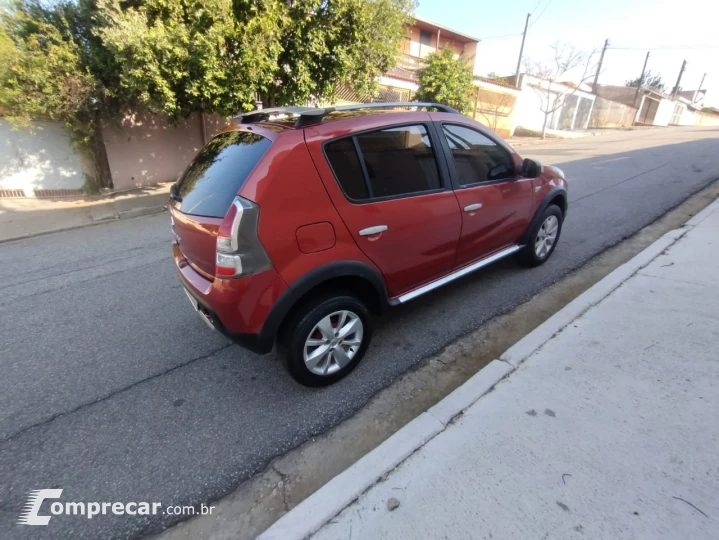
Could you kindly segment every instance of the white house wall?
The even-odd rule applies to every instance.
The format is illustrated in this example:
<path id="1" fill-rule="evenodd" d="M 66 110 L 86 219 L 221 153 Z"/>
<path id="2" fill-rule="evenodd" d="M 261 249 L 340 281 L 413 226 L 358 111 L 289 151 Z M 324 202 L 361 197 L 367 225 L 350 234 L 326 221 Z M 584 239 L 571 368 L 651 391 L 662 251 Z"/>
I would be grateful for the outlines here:
<path id="1" fill-rule="evenodd" d="M 517 99 L 515 121 L 516 126 L 535 131 L 541 131 L 543 127 L 545 116 L 541 109 L 545 108 L 544 101 L 538 93 L 538 91 L 526 85 Z M 553 127 L 552 116 L 550 113 L 550 121 L 548 125 L 549 129 Z M 556 94 L 552 93 L 553 97 L 556 98 Z"/>
<path id="2" fill-rule="evenodd" d="M 33 122 L 31 129 L 16 130 L 5 119 L 0 119 L 0 190 L 23 190 L 26 196 L 34 196 L 34 190 L 69 190 L 80 189 L 85 181 L 80 160 L 74 153 L 71 147 L 68 133 L 64 125 L 58 122 Z"/>
<path id="3" fill-rule="evenodd" d="M 674 110 L 675 102 L 667 99 L 662 99 L 659 103 L 654 120 L 653 125 L 658 126 L 668 126 L 671 120 Z"/>

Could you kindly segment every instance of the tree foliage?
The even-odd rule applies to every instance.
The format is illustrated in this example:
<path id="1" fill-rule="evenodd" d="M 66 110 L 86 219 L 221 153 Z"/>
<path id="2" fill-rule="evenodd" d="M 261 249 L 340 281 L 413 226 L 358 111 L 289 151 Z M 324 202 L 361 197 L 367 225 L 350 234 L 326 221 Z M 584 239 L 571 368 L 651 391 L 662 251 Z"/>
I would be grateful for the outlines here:
<path id="1" fill-rule="evenodd" d="M 556 42 L 550 46 L 553 52 L 551 61 L 541 62 L 525 59 L 525 69 L 527 73 L 539 79 L 539 83 L 530 85 L 539 97 L 541 101 L 540 109 L 544 116 L 541 138 L 545 139 L 550 118 L 553 112 L 562 107 L 570 96 L 574 95 L 582 84 L 591 78 L 597 69 L 593 61 L 596 49 L 587 54 L 570 45 Z M 579 68 L 583 68 L 581 72 L 576 74 L 577 83 L 564 84 L 558 87 L 556 83 L 562 82 Z"/>
<path id="2" fill-rule="evenodd" d="M 73 41 L 63 36 L 62 29 L 67 27 L 66 21 L 60 17 L 52 24 L 44 19 L 42 12 L 33 10 L 31 6 L 18 5 L 16 10 L 3 13 L 0 31 L 0 106 L 4 115 L 17 124 L 26 125 L 34 118 L 64 121 L 74 130 L 81 130 L 77 117 L 84 117 L 90 114 L 92 99 L 97 90 L 96 82 L 83 66 L 79 49 Z"/>
<path id="3" fill-rule="evenodd" d="M 632 87 L 648 87 L 656 90 L 660 92 L 664 92 L 665 85 L 660 74 L 653 75 L 651 70 L 647 70 L 643 76 L 635 77 L 637 78 L 625 82 L 625 86 Z"/>
<path id="4" fill-rule="evenodd" d="M 216 112 L 225 115 L 253 107 L 257 96 L 268 106 L 303 103 L 311 98 L 320 100 L 331 96 L 339 82 L 348 83 L 361 93 L 371 90 L 375 78 L 394 64 L 412 5 L 411 0 L 149 0 L 129 2 L 99 0 L 98 17 L 99 26 L 95 31 L 119 65 L 121 95 L 129 102 L 136 102 L 154 111 L 162 111 L 173 117 L 196 111 Z"/>
<path id="5" fill-rule="evenodd" d="M 0 111 L 18 125 L 27 125 L 30 119 L 63 120 L 71 129 L 74 143 L 94 147 L 99 141 L 99 116 L 112 117 L 134 107 L 165 114 L 172 120 L 197 112 L 216 113 L 225 116 L 253 108 L 258 98 L 266 105 L 293 105 L 330 99 L 340 83 L 347 84 L 360 94 L 371 93 L 377 76 L 389 70 L 396 62 L 407 23 L 414 8 L 414 0 L 48 0 L 15 0 L 0 12 Z"/>
<path id="6" fill-rule="evenodd" d="M 419 83 L 419 88 L 415 96 L 418 101 L 436 102 L 448 105 L 463 113 L 467 113 L 471 109 L 470 92 L 473 87 L 473 76 L 472 69 L 463 57 L 455 58 L 452 50 L 447 47 L 430 54 L 426 58 L 426 65 L 418 71 Z"/>
<path id="7" fill-rule="evenodd" d="M 0 111 L 10 122 L 19 127 L 28 127 L 33 119 L 61 121 L 68 127 L 71 139 L 85 165 L 86 185 L 93 191 L 108 180 L 102 155 L 98 155 L 99 126 L 97 120 L 97 108 L 102 93 L 100 85 L 83 63 L 83 50 L 71 37 L 68 23 L 60 10 L 50 11 L 35 3 L 16 3 L 12 8 L 2 12 L 0 23 Z"/>

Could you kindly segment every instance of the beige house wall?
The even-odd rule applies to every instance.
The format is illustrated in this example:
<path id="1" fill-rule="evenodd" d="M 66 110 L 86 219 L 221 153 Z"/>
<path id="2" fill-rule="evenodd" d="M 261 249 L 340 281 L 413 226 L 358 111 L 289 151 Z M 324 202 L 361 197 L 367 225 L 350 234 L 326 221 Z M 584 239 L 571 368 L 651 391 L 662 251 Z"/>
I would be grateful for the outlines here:
<path id="1" fill-rule="evenodd" d="M 719 126 L 719 114 L 707 113 L 698 111 L 695 116 L 695 125 L 700 126 Z"/>
<path id="2" fill-rule="evenodd" d="M 174 125 L 170 124 L 165 116 L 146 112 L 129 112 L 118 122 L 103 122 L 102 131 L 113 182 L 114 188 L 120 190 L 173 181 L 181 174 L 189 163 L 209 139 L 227 123 L 222 117 L 194 114 L 185 119 L 181 119 Z"/>

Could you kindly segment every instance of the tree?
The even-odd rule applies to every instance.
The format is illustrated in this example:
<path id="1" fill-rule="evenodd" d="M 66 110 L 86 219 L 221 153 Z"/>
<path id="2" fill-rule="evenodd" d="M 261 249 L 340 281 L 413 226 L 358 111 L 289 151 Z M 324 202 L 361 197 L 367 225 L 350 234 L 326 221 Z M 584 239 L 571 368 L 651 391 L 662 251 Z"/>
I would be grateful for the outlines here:
<path id="1" fill-rule="evenodd" d="M 486 89 L 477 87 L 475 90 L 475 104 L 476 108 L 474 114 L 476 119 L 486 125 L 495 132 L 499 133 L 498 129 L 501 121 L 509 116 L 517 99 L 512 95 L 507 93 L 490 91 Z"/>
<path id="2" fill-rule="evenodd" d="M 410 22 L 415 0 L 294 0 L 286 3 L 282 1 L 283 17 L 280 39 L 281 50 L 272 77 L 272 84 L 261 86 L 260 93 L 264 106 L 270 106 L 303 103 L 312 98 L 318 101 L 332 97 L 340 84 L 349 85 L 357 95 L 371 95 L 376 87 L 376 79 L 395 65 L 400 54 L 400 45 L 406 34 L 406 25 Z"/>
<path id="3" fill-rule="evenodd" d="M 462 56 L 455 58 L 453 51 L 449 48 L 444 48 L 426 56 L 426 65 L 418 71 L 419 87 L 415 96 L 418 101 L 434 102 L 448 105 L 463 113 L 469 112 L 471 108 L 470 93 L 473 87 L 473 76 L 471 68 Z"/>
<path id="4" fill-rule="evenodd" d="M 337 83 L 348 83 L 361 94 L 372 90 L 376 77 L 390 68 L 396 59 L 406 23 L 414 4 L 409 0 L 139 0 L 131 2 L 99 0 L 98 17 L 99 27 L 94 31 L 118 63 L 120 88 L 125 99 L 174 118 L 197 111 L 214 112 L 228 116 L 241 110 L 253 108 L 258 96 L 265 106 L 301 104 L 312 98 L 319 100 L 332 96 Z"/>
<path id="5" fill-rule="evenodd" d="M 664 84 L 660 74 L 654 75 L 652 74 L 651 70 L 647 70 L 644 75 L 625 82 L 625 86 L 632 87 L 648 87 L 654 89 L 659 92 L 663 92 L 665 88 L 665 84 Z"/>
<path id="6" fill-rule="evenodd" d="M 215 112 L 227 116 L 253 106 L 256 88 L 271 84 L 280 48 L 278 38 L 282 22 L 281 4 L 277 1 L 187 0 L 141 0 L 130 2 L 115 0 L 98 0 L 97 24 L 93 32 L 115 59 L 118 71 L 118 87 L 114 90 L 126 107 L 140 106 L 153 112 L 163 112 L 173 119 L 196 112 Z"/>
<path id="7" fill-rule="evenodd" d="M 544 120 L 542 130 L 542 139 L 546 139 L 546 132 L 550 115 L 563 106 L 568 98 L 575 94 L 581 84 L 593 76 L 596 66 L 592 65 L 592 60 L 596 50 L 586 54 L 569 45 L 565 45 L 557 42 L 551 46 L 553 53 L 553 60 L 547 63 L 541 62 L 534 62 L 528 59 L 525 63 L 527 73 L 540 79 L 539 83 L 531 85 L 532 89 L 539 95 L 541 102 L 540 110 L 544 113 Z M 567 76 L 567 74 L 583 66 L 583 71 L 578 83 L 574 84 L 558 86 L 556 83 Z"/>
<path id="8" fill-rule="evenodd" d="M 3 12 L 0 21 L 0 110 L 15 127 L 29 127 L 32 119 L 56 120 L 64 123 L 69 129 L 71 140 L 85 166 L 86 186 L 91 192 L 110 181 L 103 154 L 98 152 L 99 129 L 95 104 L 99 101 L 101 90 L 95 79 L 85 68 L 81 59 L 82 53 L 80 49 L 69 36 L 68 24 L 61 15 L 57 14 L 51 18 L 40 4 L 33 2 L 18 2 Z"/>

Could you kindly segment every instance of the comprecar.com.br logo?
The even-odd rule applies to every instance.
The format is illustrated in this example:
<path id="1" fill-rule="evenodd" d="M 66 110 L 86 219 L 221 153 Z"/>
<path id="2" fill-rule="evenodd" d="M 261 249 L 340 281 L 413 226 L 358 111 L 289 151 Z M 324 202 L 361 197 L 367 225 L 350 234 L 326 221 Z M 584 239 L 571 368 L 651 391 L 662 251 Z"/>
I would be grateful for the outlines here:
<path id="1" fill-rule="evenodd" d="M 215 507 L 202 504 L 198 507 L 187 505 L 171 505 L 165 506 L 159 502 L 118 502 L 77 501 L 63 502 L 56 500 L 49 505 L 50 515 L 40 515 L 42 503 L 47 499 L 60 499 L 63 489 L 40 489 L 29 492 L 27 501 L 18 519 L 18 524 L 46 526 L 53 516 L 84 516 L 88 519 L 92 519 L 97 516 L 111 515 L 116 516 L 137 516 L 165 514 L 170 515 L 184 515 L 188 516 L 212 514 Z"/>

